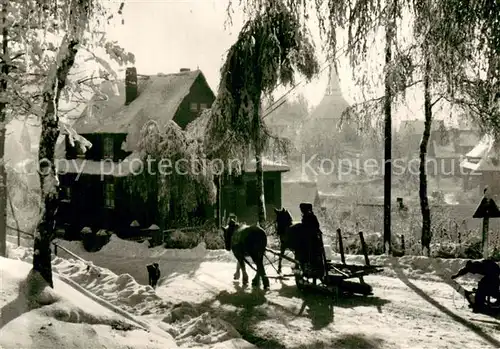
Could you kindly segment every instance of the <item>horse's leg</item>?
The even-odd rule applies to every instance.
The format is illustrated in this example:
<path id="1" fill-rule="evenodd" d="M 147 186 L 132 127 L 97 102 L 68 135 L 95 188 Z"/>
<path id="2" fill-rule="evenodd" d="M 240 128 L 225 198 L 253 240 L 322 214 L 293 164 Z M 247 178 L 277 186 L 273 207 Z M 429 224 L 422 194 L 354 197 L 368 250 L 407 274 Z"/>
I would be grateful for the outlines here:
<path id="1" fill-rule="evenodd" d="M 240 263 L 241 262 L 237 261 L 236 266 L 236 271 L 234 275 L 233 274 L 233 279 L 236 280 L 238 280 L 240 277 Z"/>
<path id="2" fill-rule="evenodd" d="M 242 258 L 238 258 L 239 269 L 240 268 L 241 268 L 242 274 L 242 285 L 244 286 L 248 285 L 248 273 L 247 275 L 245 264 L 244 257 L 240 257 Z"/>
<path id="3" fill-rule="evenodd" d="M 282 255 L 284 255 L 286 247 L 284 242 L 280 237 L 280 254 L 278 260 L 278 268 L 277 270 L 278 274 L 281 274 L 282 270 Z"/>
<path id="4" fill-rule="evenodd" d="M 266 274 L 263 261 L 264 257 L 263 253 L 258 255 L 254 257 L 256 258 L 252 258 L 256 266 L 257 272 L 253 280 L 252 281 L 252 285 L 256 287 L 259 287 L 260 283 L 260 279 L 262 279 L 263 285 L 265 290 L 269 289 L 269 281 L 266 275 Z"/>

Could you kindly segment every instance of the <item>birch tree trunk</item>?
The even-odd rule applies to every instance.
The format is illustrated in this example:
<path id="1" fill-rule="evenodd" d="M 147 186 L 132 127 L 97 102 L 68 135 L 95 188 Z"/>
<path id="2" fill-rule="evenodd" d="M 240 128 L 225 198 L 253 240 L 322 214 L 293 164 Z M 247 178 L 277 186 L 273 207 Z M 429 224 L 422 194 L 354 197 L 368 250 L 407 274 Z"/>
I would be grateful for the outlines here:
<path id="1" fill-rule="evenodd" d="M 54 159 L 55 146 L 59 135 L 59 126 L 58 105 L 61 92 L 65 86 L 69 72 L 73 65 L 78 50 L 78 46 L 81 42 L 87 26 L 90 9 L 90 0 L 78 0 L 74 4 L 70 14 L 68 29 L 62 41 L 55 63 L 49 72 L 43 94 L 44 108 L 43 106 L 42 127 L 39 149 L 39 173 L 41 189 L 41 206 L 40 219 L 35 236 L 34 243 L 33 270 L 41 275 L 53 289 L 53 284 L 51 264 L 51 250 L 50 245 L 55 233 L 55 217 L 58 206 L 58 182 Z"/>
<path id="2" fill-rule="evenodd" d="M 257 202 L 258 214 L 258 222 L 261 227 L 264 228 L 266 220 L 266 214 L 264 184 L 264 180 L 263 161 L 262 156 L 263 151 L 261 133 L 262 131 L 260 125 L 260 93 L 259 98 L 255 101 L 254 106 L 254 124 L 255 140 L 254 144 L 256 165 L 256 194 L 258 194 Z"/>
<path id="3" fill-rule="evenodd" d="M 385 127 L 384 134 L 384 204 L 384 245 L 383 249 L 384 253 L 392 254 L 391 231 L 391 204 L 392 166 L 392 112 L 391 108 L 392 104 L 392 93 L 389 67 L 392 60 L 392 43 L 394 35 L 395 25 L 395 16 L 390 19 L 386 25 L 386 32 L 385 65 L 386 69 L 385 82 L 385 89 L 384 112 L 385 116 L 384 123 Z M 394 8 L 394 13 L 396 4 L 394 0 L 392 5 Z M 390 16 L 394 15 L 390 12 Z"/>
<path id="4" fill-rule="evenodd" d="M 5 152 L 6 130 L 6 102 L 2 101 L 0 104 L 0 256 L 7 257 L 6 243 L 7 239 L 7 175 L 5 163 Z M 4 57 L 8 57 L 8 32 L 6 24 L 7 12 L 7 3 L 3 3 L 1 12 L 2 20 L 2 53 Z M 2 100 L 3 99 L 7 89 L 7 76 L 9 72 L 9 68 L 5 61 L 1 65 L 1 71 L 2 77 L 0 81 L 0 93 Z"/>
<path id="5" fill-rule="evenodd" d="M 430 256 L 431 230 L 431 217 L 428 198 L 427 187 L 426 158 L 431 127 L 432 119 L 432 106 L 430 88 L 430 76 L 431 70 L 430 59 L 427 47 L 424 47 L 425 64 L 424 71 L 424 114 L 425 118 L 424 125 L 424 130 L 420 146 L 419 183 L 419 194 L 422 217 L 422 230 L 421 239 L 422 251 L 424 255 Z"/>

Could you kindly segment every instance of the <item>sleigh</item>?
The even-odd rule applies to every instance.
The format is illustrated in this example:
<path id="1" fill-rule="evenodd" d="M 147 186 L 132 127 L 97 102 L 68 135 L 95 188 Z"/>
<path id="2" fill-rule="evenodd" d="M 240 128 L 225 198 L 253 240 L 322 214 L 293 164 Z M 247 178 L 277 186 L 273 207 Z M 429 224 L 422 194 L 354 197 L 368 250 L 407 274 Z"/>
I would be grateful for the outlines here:
<path id="1" fill-rule="evenodd" d="M 351 264 L 346 264 L 344 253 L 341 232 L 340 228 L 337 230 L 341 257 L 341 263 L 335 263 L 330 260 L 326 259 L 324 246 L 321 235 L 317 235 L 310 232 L 304 232 L 305 243 L 301 244 L 301 250 L 295 252 L 295 258 L 292 258 L 277 251 L 267 248 L 266 251 L 283 259 L 287 260 L 295 265 L 292 270 L 294 274 L 282 276 L 285 278 L 289 276 L 293 276 L 298 289 L 305 292 L 310 291 L 326 293 L 336 297 L 344 295 L 357 295 L 368 296 L 373 294 L 372 287 L 363 280 L 365 276 L 382 272 L 383 268 L 380 266 L 370 264 L 365 243 L 362 232 L 359 233 L 361 246 L 363 251 L 365 261 L 365 265 Z M 356 277 L 359 281 L 353 281 Z"/>
<path id="2" fill-rule="evenodd" d="M 474 302 L 476 289 L 475 288 L 470 291 L 467 290 L 460 284 L 457 281 L 450 279 L 449 284 L 460 294 L 466 299 L 468 303 L 470 308 L 474 308 Z M 485 306 L 480 312 L 486 315 L 494 316 L 496 317 L 500 315 L 500 301 L 498 300 L 492 302 L 491 298 L 487 297 Z"/>

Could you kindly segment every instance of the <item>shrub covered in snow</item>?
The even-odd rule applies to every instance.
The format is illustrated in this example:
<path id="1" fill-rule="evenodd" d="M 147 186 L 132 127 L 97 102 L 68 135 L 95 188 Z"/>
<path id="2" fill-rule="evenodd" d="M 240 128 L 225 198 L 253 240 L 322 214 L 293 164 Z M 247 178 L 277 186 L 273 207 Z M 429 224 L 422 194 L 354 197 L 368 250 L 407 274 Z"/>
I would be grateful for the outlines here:
<path id="1" fill-rule="evenodd" d="M 164 239 L 164 244 L 165 248 L 178 249 L 190 249 L 196 247 L 200 243 L 202 239 L 202 235 L 197 231 L 191 231 L 187 230 L 183 231 L 179 230 L 176 230 L 165 234 Z"/>
<path id="2" fill-rule="evenodd" d="M 90 252 L 94 252 L 98 251 L 109 242 L 111 237 L 112 233 L 102 229 L 97 232 L 93 232 L 90 228 L 86 227 L 81 231 L 83 245 L 86 251 Z"/>
<path id="3" fill-rule="evenodd" d="M 211 250 L 215 250 L 224 249 L 225 247 L 224 240 L 221 232 L 218 228 L 214 228 L 205 232 L 204 238 L 205 244 L 207 249 Z"/>

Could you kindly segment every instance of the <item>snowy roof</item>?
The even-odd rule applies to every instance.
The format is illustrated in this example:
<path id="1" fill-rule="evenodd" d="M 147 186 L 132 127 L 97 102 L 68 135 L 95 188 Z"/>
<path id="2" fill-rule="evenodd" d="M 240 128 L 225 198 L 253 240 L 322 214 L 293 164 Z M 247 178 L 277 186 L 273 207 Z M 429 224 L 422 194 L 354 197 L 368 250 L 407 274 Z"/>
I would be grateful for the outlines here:
<path id="1" fill-rule="evenodd" d="M 280 162 L 275 162 L 267 158 L 263 157 L 262 159 L 264 172 L 286 172 L 290 170 L 289 166 Z M 245 166 L 244 171 L 247 172 L 255 172 L 256 170 L 256 163 L 255 159 L 253 159 L 245 163 Z"/>
<path id="2" fill-rule="evenodd" d="M 485 135 L 480 141 L 470 152 L 466 154 L 467 159 L 466 159 L 459 165 L 462 167 L 470 170 L 479 172 L 488 171 L 500 171 L 499 154 L 495 146 L 495 142 L 493 137 L 489 135 Z"/>
<path id="3" fill-rule="evenodd" d="M 99 133 L 128 133 L 126 150 L 136 150 L 141 127 L 149 120 L 156 120 L 162 126 L 168 121 L 173 119 L 181 103 L 188 94 L 194 82 L 200 77 L 206 82 L 205 78 L 200 70 L 177 73 L 147 76 L 138 76 L 138 96 L 129 105 L 125 105 L 125 83 L 122 79 L 118 84 L 118 94 L 115 93 L 113 85 L 109 82 L 104 83 L 101 88 L 105 96 L 96 97 L 95 95 L 73 127 L 78 134 Z"/>
<path id="4" fill-rule="evenodd" d="M 493 145 L 494 141 L 493 137 L 489 136 L 490 135 L 486 135 L 481 138 L 479 142 L 471 151 L 466 154 L 467 157 L 474 158 L 481 158 L 485 156 L 485 154 L 489 153 Z"/>

